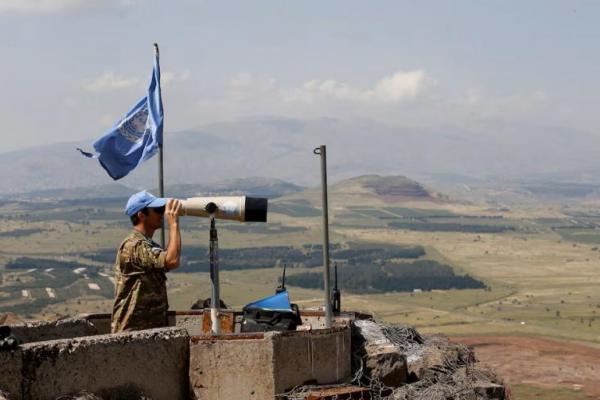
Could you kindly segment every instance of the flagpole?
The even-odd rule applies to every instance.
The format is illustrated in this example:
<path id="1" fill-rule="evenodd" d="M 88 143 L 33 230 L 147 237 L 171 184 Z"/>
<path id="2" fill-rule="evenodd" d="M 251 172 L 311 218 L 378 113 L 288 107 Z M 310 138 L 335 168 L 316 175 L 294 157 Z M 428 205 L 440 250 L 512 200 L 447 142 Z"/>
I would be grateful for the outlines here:
<path id="1" fill-rule="evenodd" d="M 159 197 L 164 197 L 164 186 L 163 163 L 163 145 L 161 142 L 159 145 L 159 157 L 158 162 L 159 164 L 158 177 Z M 164 249 L 166 245 L 165 240 L 165 229 L 164 224 L 161 227 L 161 232 L 160 237 L 161 241 L 161 245 Z M 155 56 L 159 59 L 159 48 L 158 43 L 154 43 Z M 157 84 L 161 85 L 159 82 Z M 164 132 L 164 126 L 163 129 Z"/>

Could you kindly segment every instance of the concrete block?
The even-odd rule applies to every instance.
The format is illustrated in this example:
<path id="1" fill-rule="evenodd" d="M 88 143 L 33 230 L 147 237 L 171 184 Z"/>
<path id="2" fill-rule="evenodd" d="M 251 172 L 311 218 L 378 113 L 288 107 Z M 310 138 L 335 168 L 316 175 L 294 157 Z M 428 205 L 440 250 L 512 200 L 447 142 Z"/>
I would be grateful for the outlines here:
<path id="1" fill-rule="evenodd" d="M 311 383 L 322 384 L 338 383 L 347 380 L 351 374 L 351 352 L 350 331 L 348 327 L 308 331 L 290 332 L 269 332 L 273 342 L 273 354 L 275 390 L 275 394 L 281 394 L 299 385 Z"/>
<path id="2" fill-rule="evenodd" d="M 231 337 L 193 337 L 190 346 L 190 382 L 198 399 L 206 400 L 234 399 L 239 400 L 251 399 L 255 400 L 272 399 L 274 393 L 273 370 L 273 348 L 271 340 L 261 335 L 238 335 Z"/>
<path id="3" fill-rule="evenodd" d="M 350 332 L 348 327 L 300 332 L 274 332 L 192 337 L 190 348 L 190 377 L 192 386 L 197 397 L 203 400 L 232 399 L 240 400 L 253 399 L 270 399 L 294 387 L 307 383 L 325 384 L 342 382 L 348 379 L 351 373 L 350 350 Z"/>
<path id="4" fill-rule="evenodd" d="M 196 311 L 194 314 L 190 313 L 189 314 L 179 313 L 176 315 L 169 315 L 169 326 L 175 326 L 185 328 L 190 336 L 195 335 L 199 335 L 203 334 L 202 328 L 203 322 L 203 317 L 202 312 Z"/>
<path id="5" fill-rule="evenodd" d="M 369 377 L 382 383 L 388 387 L 397 387 L 406 382 L 408 374 L 406 355 L 393 351 L 386 351 L 373 354 L 370 354 L 366 361 L 365 368 Z"/>
<path id="6" fill-rule="evenodd" d="M 185 329 L 175 328 L 156 329 L 110 335 L 103 335 L 72 339 L 40 342 L 23 345 L 23 399 L 53 400 L 60 396 L 74 394 L 84 390 L 105 399 L 125 398 L 133 394 L 142 395 L 155 400 L 164 399 L 189 399 L 189 337 Z"/>
<path id="7" fill-rule="evenodd" d="M 355 347 L 355 352 L 361 355 L 364 365 L 366 374 L 370 379 L 379 381 L 390 387 L 396 387 L 407 381 L 408 374 L 407 359 L 406 355 L 402 354 L 399 346 L 392 342 L 385 334 L 380 325 L 373 321 L 365 320 L 361 320 L 354 323 L 353 341 L 351 345 Z"/>
<path id="8" fill-rule="evenodd" d="M 43 321 L 11 326 L 11 331 L 13 335 L 19 339 L 20 343 L 30 343 L 40 341 L 63 339 L 78 337 L 95 335 L 99 333 L 97 328 L 91 322 L 84 318 L 67 318 L 52 322 Z"/>
<path id="9" fill-rule="evenodd" d="M 23 355 L 21 350 L 19 347 L 18 349 L 9 351 L 0 351 L 0 393 L 4 393 L 6 398 L 12 400 L 22 400 L 21 385 L 21 380 L 23 364 Z"/>
<path id="10" fill-rule="evenodd" d="M 95 313 L 91 314 L 80 314 L 76 317 L 79 318 L 85 319 L 88 321 L 96 328 L 98 334 L 107 334 L 111 333 L 111 314 L 107 313 Z"/>

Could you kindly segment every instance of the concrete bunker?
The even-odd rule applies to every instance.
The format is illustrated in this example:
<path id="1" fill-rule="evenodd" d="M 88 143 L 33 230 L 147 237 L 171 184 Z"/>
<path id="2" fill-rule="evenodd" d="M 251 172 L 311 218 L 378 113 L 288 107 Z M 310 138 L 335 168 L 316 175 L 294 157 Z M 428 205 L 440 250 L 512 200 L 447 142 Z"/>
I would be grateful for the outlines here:
<path id="1" fill-rule="evenodd" d="M 323 311 L 306 311 L 303 315 L 302 331 L 243 333 L 239 330 L 243 313 L 224 309 L 220 318 L 223 335 L 210 335 L 210 313 L 204 309 L 169 313 L 170 327 L 126 333 L 110 334 L 110 314 L 89 314 L 50 323 L 37 323 L 12 326 L 12 332 L 21 343 L 15 350 L 0 352 L 0 364 L 4 367 L 0 378 L 0 388 L 7 399 L 26 400 L 52 400 L 65 396 L 73 396 L 83 391 L 96 395 L 103 399 L 136 398 L 165 399 L 271 399 L 297 386 L 308 384 L 335 384 L 349 381 L 351 373 L 351 340 L 350 323 L 357 316 L 353 313 L 343 313 L 337 317 L 333 328 L 325 329 Z"/>
<path id="2" fill-rule="evenodd" d="M 202 310 L 169 313 L 170 327 L 109 335 L 110 314 L 89 314 L 50 323 L 38 323 L 12 326 L 12 331 L 22 343 L 11 350 L 0 351 L 0 400 L 54 400 L 171 399 L 175 400 L 254 399 L 304 400 L 311 399 L 370 399 L 374 400 L 445 399 L 457 393 L 463 393 L 455 399 L 489 400 L 506 398 L 505 385 L 492 371 L 479 366 L 471 350 L 439 336 L 422 337 L 412 326 L 380 324 L 367 315 L 349 312 L 336 314 L 333 328 L 324 328 L 324 312 L 305 310 L 302 314 L 302 324 L 297 331 L 244 333 L 240 329 L 243 313 L 224 309 L 220 317 L 222 335 L 215 336 L 210 333 L 210 312 Z"/>

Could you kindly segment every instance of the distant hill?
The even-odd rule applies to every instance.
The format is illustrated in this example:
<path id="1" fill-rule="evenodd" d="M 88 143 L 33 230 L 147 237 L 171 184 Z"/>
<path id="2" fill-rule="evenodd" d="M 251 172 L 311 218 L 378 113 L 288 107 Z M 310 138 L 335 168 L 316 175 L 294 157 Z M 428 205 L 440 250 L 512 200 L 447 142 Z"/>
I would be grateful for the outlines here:
<path id="1" fill-rule="evenodd" d="M 108 198 L 126 198 L 136 190 L 129 187 L 118 183 L 93 186 L 38 190 L 22 193 L 5 195 L 5 198 L 11 199 L 32 200 L 64 200 Z"/>
<path id="2" fill-rule="evenodd" d="M 274 198 L 301 191 L 303 187 L 277 179 L 272 179 L 255 177 L 243 179 L 231 179 L 218 182 L 202 184 L 183 184 L 165 185 L 165 195 L 171 197 L 184 198 L 196 196 L 224 195 L 244 195 Z M 158 189 L 152 186 L 146 187 L 131 187 L 116 183 L 96 186 L 41 190 L 5 196 L 6 199 L 34 200 L 46 200 L 63 201 L 103 199 L 126 199 L 133 193 L 141 189 L 150 190 L 153 194 L 158 195 Z"/>
<path id="3" fill-rule="evenodd" d="M 599 183 L 600 136 L 564 128 L 501 123 L 475 123 L 468 128 L 452 127 L 429 129 L 405 126 L 392 126 L 369 120 L 341 120 L 332 118 L 296 119 L 281 117 L 253 117 L 230 122 L 216 123 L 178 132 L 165 132 L 165 180 L 167 185 L 182 184 L 202 184 L 233 179 L 259 176 L 307 186 L 317 186 L 320 177 L 319 162 L 312 149 L 324 143 L 328 146 L 328 174 L 331 182 L 366 174 L 394 175 L 406 174 L 421 181 L 430 177 L 441 180 L 459 176 L 469 179 L 523 179 L 556 182 L 558 177 L 564 182 Z M 83 158 L 75 149 L 79 147 L 90 150 L 92 138 L 83 141 L 48 145 L 0 154 L 0 168 L 1 196 L 47 189 L 86 187 L 113 184 L 96 160 Z M 158 160 L 154 157 L 118 183 L 133 188 L 156 187 Z"/>
<path id="4" fill-rule="evenodd" d="M 217 195 L 242 195 L 275 198 L 304 190 L 304 187 L 278 179 L 273 179 L 256 177 L 251 178 L 226 180 L 218 182 L 202 184 L 177 184 L 168 187 L 168 193 L 182 197 L 204 196 Z"/>
<path id="5" fill-rule="evenodd" d="M 364 188 L 371 191 L 375 195 L 385 200 L 390 202 L 406 200 L 419 200 L 432 201 L 440 198 L 440 195 L 427 189 L 419 183 L 404 176 L 391 176 L 366 175 L 354 178 L 339 183 L 334 187 L 339 191 L 348 186 L 355 184 L 359 184 Z"/>
<path id="6" fill-rule="evenodd" d="M 428 189 L 418 182 L 401 175 L 388 176 L 372 175 L 363 175 L 330 184 L 328 192 L 331 205 L 335 207 L 344 206 L 353 206 L 365 204 L 390 204 L 410 202 L 427 203 L 437 203 L 449 201 L 446 196 Z M 276 200 L 275 203 L 308 204 L 317 207 L 321 207 L 321 194 L 320 187 L 315 187 L 288 195 Z"/>

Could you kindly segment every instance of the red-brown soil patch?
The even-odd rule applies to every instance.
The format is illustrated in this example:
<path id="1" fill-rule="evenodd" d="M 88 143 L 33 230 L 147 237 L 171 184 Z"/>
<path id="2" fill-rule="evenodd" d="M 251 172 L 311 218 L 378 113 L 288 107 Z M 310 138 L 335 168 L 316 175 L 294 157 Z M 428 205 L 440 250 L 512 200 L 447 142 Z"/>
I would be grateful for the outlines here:
<path id="1" fill-rule="evenodd" d="M 478 360 L 491 367 L 509 384 L 524 384 L 549 388 L 556 386 L 571 389 L 579 389 L 591 397 L 600 399 L 600 349 L 575 342 L 561 341 L 540 337 L 504 336 L 479 336 L 475 337 L 453 337 L 452 340 L 467 345 L 473 349 Z"/>

